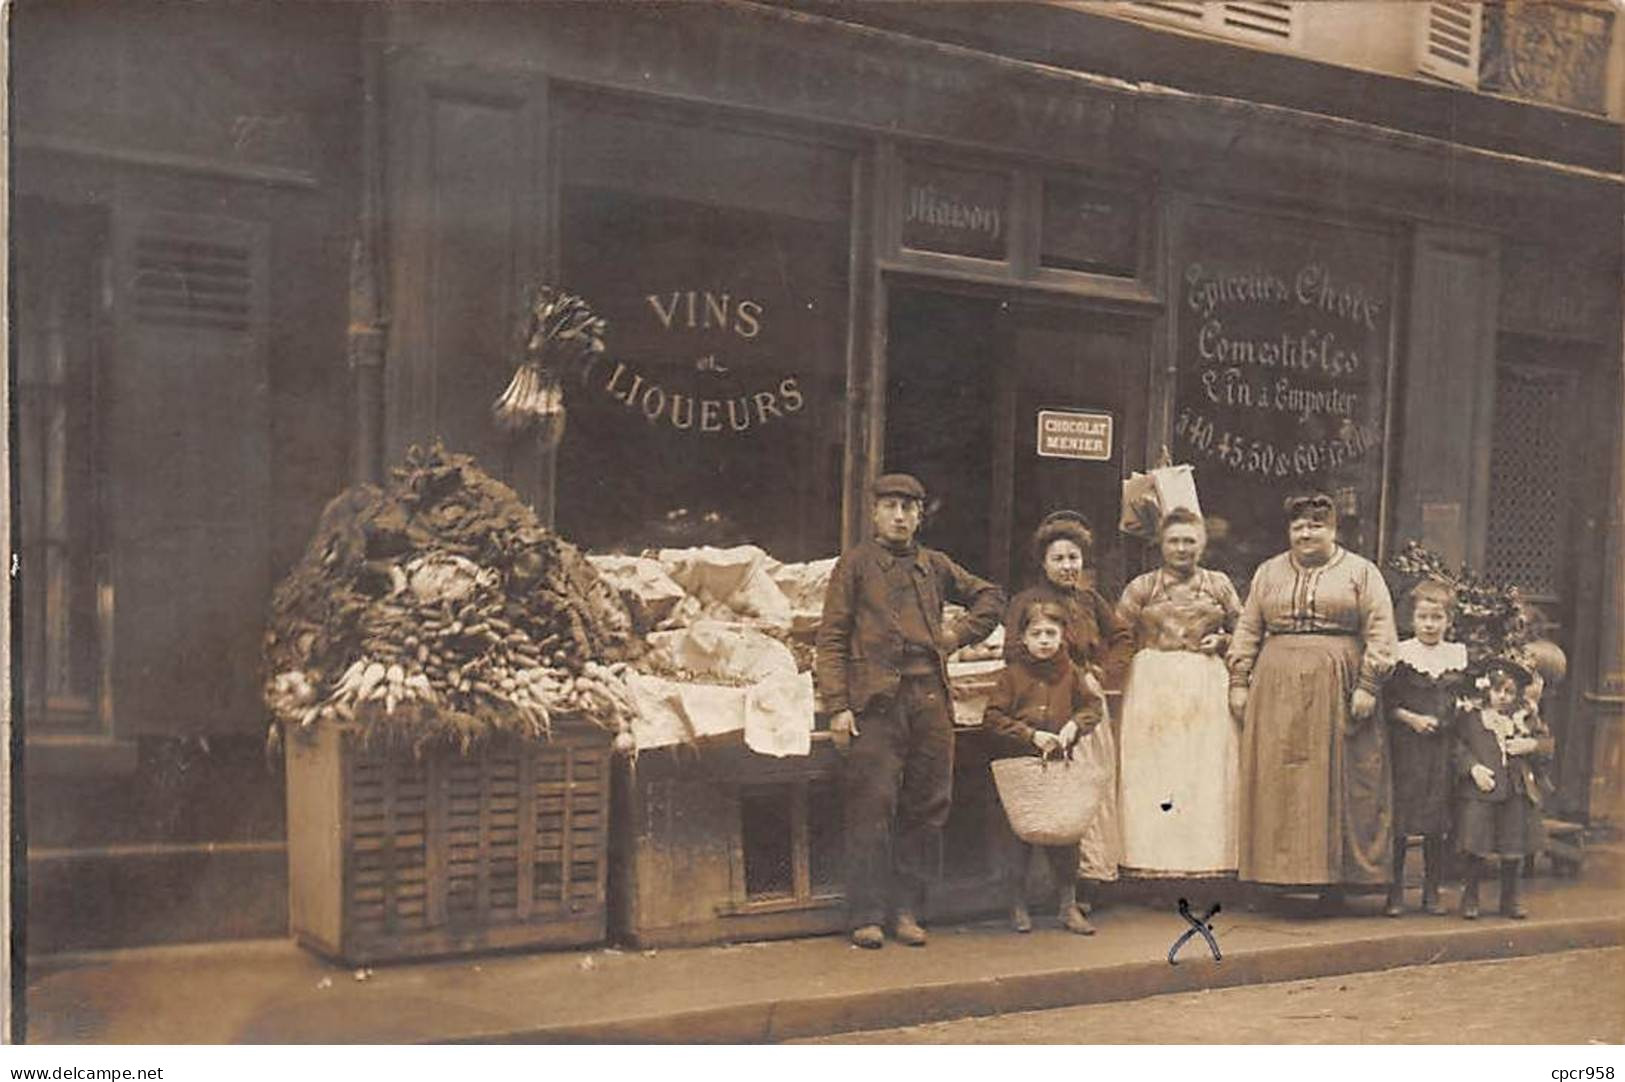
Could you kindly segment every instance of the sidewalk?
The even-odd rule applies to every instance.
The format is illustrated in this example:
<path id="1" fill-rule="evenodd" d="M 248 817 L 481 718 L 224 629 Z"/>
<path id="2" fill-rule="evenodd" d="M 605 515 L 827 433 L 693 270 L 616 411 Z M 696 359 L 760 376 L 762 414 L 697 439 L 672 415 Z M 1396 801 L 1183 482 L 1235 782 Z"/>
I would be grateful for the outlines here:
<path id="1" fill-rule="evenodd" d="M 1615 861 L 1605 860 L 1578 882 L 1541 877 L 1530 883 L 1531 919 L 1517 923 L 1488 914 L 1477 922 L 1421 916 L 1383 919 L 1377 896 L 1353 898 L 1355 916 L 1321 919 L 1286 903 L 1250 912 L 1223 912 L 1213 921 L 1225 958 L 1215 965 L 1199 938 L 1185 944 L 1178 967 L 1167 964 L 1166 950 L 1186 926 L 1177 913 L 1124 904 L 1097 909 L 1098 936 L 1078 938 L 1041 923 L 1032 935 L 1017 936 L 996 922 L 934 928 L 929 947 L 858 951 L 839 937 L 650 952 L 608 950 L 501 956 L 379 967 L 363 980 L 284 941 L 251 941 L 101 953 L 35 960 L 29 974 L 27 1035 L 30 1043 L 381 1043 L 493 1041 L 739 1043 L 783 1040 L 977 1015 L 1130 999 L 1165 993 L 1456 961 L 1625 944 L 1625 917 Z"/>

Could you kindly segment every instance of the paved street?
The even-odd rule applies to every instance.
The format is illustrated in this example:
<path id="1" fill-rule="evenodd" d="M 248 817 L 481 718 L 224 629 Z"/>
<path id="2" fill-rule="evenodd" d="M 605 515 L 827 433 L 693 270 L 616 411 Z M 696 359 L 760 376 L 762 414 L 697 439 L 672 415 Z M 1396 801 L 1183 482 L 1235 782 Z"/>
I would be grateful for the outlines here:
<path id="1" fill-rule="evenodd" d="M 841 1035 L 805 1043 L 994 1044 L 1090 1043 L 1455 1044 L 1625 1042 L 1625 947 L 1559 953 L 1497 961 L 1440 964 L 1285 983 L 1156 996 L 1141 1000 L 971 1019 Z"/>

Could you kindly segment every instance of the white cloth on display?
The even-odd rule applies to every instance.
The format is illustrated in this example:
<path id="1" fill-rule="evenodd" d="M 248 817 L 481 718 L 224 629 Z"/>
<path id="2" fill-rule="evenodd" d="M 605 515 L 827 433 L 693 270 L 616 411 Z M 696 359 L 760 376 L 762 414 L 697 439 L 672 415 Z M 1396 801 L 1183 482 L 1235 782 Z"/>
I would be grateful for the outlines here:
<path id="1" fill-rule="evenodd" d="M 725 549 L 708 546 L 691 549 L 660 550 L 658 557 L 667 574 L 681 587 L 706 607 L 721 605 L 742 616 L 754 618 L 777 627 L 788 629 L 792 622 L 791 603 L 769 573 L 770 560 L 764 550 L 750 544 Z"/>
<path id="2" fill-rule="evenodd" d="M 745 689 L 744 739 L 748 748 L 759 754 L 781 757 L 810 755 L 814 712 L 812 676 L 810 672 L 773 675 Z"/>

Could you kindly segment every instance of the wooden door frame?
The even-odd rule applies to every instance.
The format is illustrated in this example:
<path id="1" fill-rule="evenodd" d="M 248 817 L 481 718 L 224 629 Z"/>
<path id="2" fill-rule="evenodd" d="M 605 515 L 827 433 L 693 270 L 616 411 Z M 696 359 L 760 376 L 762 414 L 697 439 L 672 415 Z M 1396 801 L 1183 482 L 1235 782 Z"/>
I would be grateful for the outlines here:
<path id="1" fill-rule="evenodd" d="M 879 276 L 878 327 L 874 336 L 877 346 L 871 368 L 869 415 L 874 425 L 874 454 L 869 472 L 871 477 L 885 468 L 883 459 L 886 437 L 886 398 L 890 372 L 889 313 L 894 292 L 900 289 L 964 296 L 1020 308 L 1040 308 L 1064 311 L 1079 317 L 1144 326 L 1145 363 L 1128 365 L 1122 374 L 1127 390 L 1114 411 L 1122 430 L 1115 438 L 1120 453 L 1122 477 L 1146 465 L 1145 448 L 1156 418 L 1150 414 L 1156 403 L 1151 377 L 1164 319 L 1161 304 L 1049 289 L 1011 281 L 996 282 L 954 274 L 940 274 L 918 269 L 883 268 Z M 1014 505 L 1015 455 L 1020 436 L 1011 366 L 997 365 L 994 373 L 995 389 L 990 506 L 989 573 L 998 582 L 1009 583 L 1015 570 L 1011 558 L 1015 538 Z M 1014 350 L 1008 340 L 1015 330 L 1014 320 L 1004 321 L 1000 349 Z"/>

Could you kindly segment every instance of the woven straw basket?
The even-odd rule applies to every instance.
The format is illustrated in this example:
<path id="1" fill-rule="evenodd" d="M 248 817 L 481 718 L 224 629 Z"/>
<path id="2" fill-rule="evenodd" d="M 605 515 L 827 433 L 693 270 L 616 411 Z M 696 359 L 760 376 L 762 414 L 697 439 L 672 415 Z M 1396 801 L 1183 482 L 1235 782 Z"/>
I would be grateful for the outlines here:
<path id="1" fill-rule="evenodd" d="M 1057 846 L 1078 843 L 1098 809 L 1103 792 L 1100 773 L 1085 762 L 1064 758 L 1052 759 L 1027 756 L 992 761 L 991 767 L 998 793 L 1012 829 L 1020 840 L 1031 844 Z"/>

